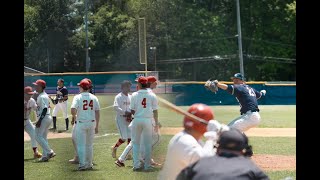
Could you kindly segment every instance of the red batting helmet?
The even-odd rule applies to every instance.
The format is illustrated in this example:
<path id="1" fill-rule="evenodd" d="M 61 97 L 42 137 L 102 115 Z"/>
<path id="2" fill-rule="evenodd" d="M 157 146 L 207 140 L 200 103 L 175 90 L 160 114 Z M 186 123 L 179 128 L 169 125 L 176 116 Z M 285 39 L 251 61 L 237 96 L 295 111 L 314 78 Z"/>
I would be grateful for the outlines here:
<path id="1" fill-rule="evenodd" d="M 204 104 L 198 103 L 192 105 L 191 106 L 188 110 L 188 112 L 206 121 L 209 121 L 214 119 L 214 114 L 210 107 Z M 207 125 L 197 121 L 193 120 L 190 118 L 186 116 L 184 118 L 184 128 L 189 129 L 193 129 L 203 134 L 207 131 L 206 129 Z"/>

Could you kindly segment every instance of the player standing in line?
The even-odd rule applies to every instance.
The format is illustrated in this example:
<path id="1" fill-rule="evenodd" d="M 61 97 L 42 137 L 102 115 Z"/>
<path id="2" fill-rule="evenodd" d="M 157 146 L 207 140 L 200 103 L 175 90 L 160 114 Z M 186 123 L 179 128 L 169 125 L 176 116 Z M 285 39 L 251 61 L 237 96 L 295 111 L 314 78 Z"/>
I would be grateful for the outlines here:
<path id="1" fill-rule="evenodd" d="M 257 100 L 266 95 L 266 90 L 261 90 L 260 92 L 251 87 L 246 84 L 245 83 L 245 79 L 241 73 L 237 73 L 231 78 L 233 81 L 234 85 L 229 85 L 221 83 L 220 83 L 216 80 L 214 81 L 217 86 L 218 87 L 222 89 L 235 96 L 240 105 L 240 110 L 241 116 L 235 119 L 228 124 L 228 126 L 236 128 L 243 132 L 248 130 L 253 127 L 257 127 L 261 120 L 261 118 L 259 112 L 258 104 Z"/>
<path id="2" fill-rule="evenodd" d="M 93 146 L 94 134 L 98 134 L 100 115 L 100 105 L 97 97 L 89 92 L 90 84 L 88 80 L 84 79 L 78 83 L 80 94 L 75 96 L 72 102 L 71 108 L 72 120 L 77 124 L 75 127 L 75 143 L 77 147 L 77 151 L 79 159 L 79 166 L 78 170 L 81 171 L 93 169 L 93 162 L 92 164 L 93 156 Z"/>
<path id="3" fill-rule="evenodd" d="M 131 121 L 129 122 L 127 118 L 129 115 L 131 119 L 131 113 L 129 107 L 130 107 L 131 95 L 129 94 L 132 83 L 126 80 L 121 83 L 121 92 L 115 96 L 114 103 L 113 107 L 117 114 L 116 117 L 116 123 L 120 137 L 114 146 L 111 147 L 112 151 L 112 157 L 116 159 L 116 152 L 118 147 L 127 140 L 127 144 L 128 146 L 131 141 L 131 131 L 128 127 Z"/>
<path id="4" fill-rule="evenodd" d="M 56 99 L 55 97 L 56 102 L 54 103 L 55 105 L 55 106 L 52 113 L 53 121 L 53 128 L 49 130 L 51 130 L 56 131 L 56 127 L 57 115 L 59 111 L 62 111 L 63 115 L 63 116 L 65 119 L 66 129 L 64 130 L 68 130 L 69 124 L 68 114 L 67 111 L 68 111 L 67 106 L 68 94 L 68 90 L 64 84 L 64 80 L 60 78 L 57 82 L 56 93 Z M 54 100 L 52 98 L 51 100 L 54 102 Z M 49 97 L 51 98 L 50 95 Z"/>
<path id="5" fill-rule="evenodd" d="M 55 152 L 50 148 L 47 137 L 49 126 L 50 126 L 52 122 L 52 118 L 50 114 L 50 102 L 48 95 L 44 90 L 46 87 L 46 83 L 44 80 L 38 79 L 37 81 L 33 83 L 35 86 L 36 90 L 39 94 L 37 98 L 37 119 L 35 133 L 37 142 L 39 143 L 43 150 L 42 156 L 39 160 L 39 162 L 46 162 L 51 158 L 55 156 L 56 156 Z"/>
<path id="6" fill-rule="evenodd" d="M 153 170 L 151 163 L 152 135 L 152 118 L 154 118 L 156 124 L 155 131 L 158 131 L 159 126 L 158 125 L 158 101 L 154 93 L 150 93 L 147 89 L 147 78 L 142 76 L 138 77 L 138 86 L 139 90 L 132 94 L 131 102 L 130 106 L 131 112 L 134 116 L 134 120 L 132 122 L 133 159 L 133 171 L 139 171 L 143 170 L 148 171 Z M 144 169 L 142 166 L 139 158 L 140 152 L 140 146 L 141 136 L 143 136 L 145 153 L 145 158 Z"/>
<path id="7" fill-rule="evenodd" d="M 30 116 L 31 110 L 35 111 L 37 109 L 37 105 L 35 100 L 32 98 L 30 97 L 35 93 L 32 91 L 32 87 L 28 86 L 27 85 L 24 89 L 24 127 L 25 131 L 29 134 L 34 155 L 34 158 L 41 158 L 42 156 L 42 155 L 37 149 L 37 142 L 35 136 L 35 126 L 31 123 Z"/>
<path id="8" fill-rule="evenodd" d="M 70 163 L 75 164 L 79 164 L 79 159 L 77 151 L 77 147 L 75 139 L 76 138 L 75 135 L 75 125 L 76 127 L 75 119 L 72 119 L 71 124 L 73 126 L 72 130 L 71 134 L 72 132 L 72 140 L 75 151 L 75 154 L 73 159 L 69 160 Z M 89 93 L 93 94 L 93 90 L 91 89 L 93 88 L 92 81 L 90 79 L 86 78 L 83 78 L 89 82 Z"/>
<path id="9" fill-rule="evenodd" d="M 188 112 L 204 120 L 208 121 L 208 125 L 195 121 L 191 120 L 189 117 L 185 116 L 183 122 L 184 130 L 178 133 L 171 139 L 169 143 L 164 165 L 162 170 L 159 174 L 158 179 L 163 180 L 174 180 L 180 172 L 184 168 L 203 157 L 212 156 L 215 154 L 213 147 L 215 145 L 218 138 L 218 133 L 217 133 L 222 126 L 215 120 L 213 112 L 209 106 L 202 104 L 197 103 L 190 106 Z M 204 145 L 201 141 L 201 139 L 203 136 L 207 139 Z M 224 131 L 228 130 L 228 127 L 224 126 Z"/>

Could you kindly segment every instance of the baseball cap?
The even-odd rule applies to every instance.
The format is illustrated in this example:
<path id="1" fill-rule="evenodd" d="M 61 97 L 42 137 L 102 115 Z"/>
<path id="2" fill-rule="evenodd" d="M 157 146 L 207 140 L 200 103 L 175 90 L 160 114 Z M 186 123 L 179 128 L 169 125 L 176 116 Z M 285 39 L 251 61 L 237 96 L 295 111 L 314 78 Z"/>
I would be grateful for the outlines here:
<path id="1" fill-rule="evenodd" d="M 89 83 L 88 79 L 84 78 L 86 79 L 82 79 L 79 83 L 76 84 L 79 86 L 85 89 L 89 89 L 90 85 L 90 81 Z"/>
<path id="2" fill-rule="evenodd" d="M 60 78 L 60 79 L 57 80 L 60 81 L 63 83 L 64 83 L 64 79 Z"/>
<path id="3" fill-rule="evenodd" d="M 141 83 L 142 84 L 147 84 L 148 80 L 146 77 L 142 76 L 139 77 L 139 78 L 134 81 Z"/>
<path id="4" fill-rule="evenodd" d="M 244 134 L 239 130 L 234 128 L 230 128 L 230 130 L 222 132 L 217 142 L 219 144 L 219 148 L 229 150 L 241 151 L 247 147 L 248 140 Z"/>
<path id="5" fill-rule="evenodd" d="M 44 89 L 46 86 L 46 82 L 44 80 L 40 79 L 37 80 L 37 81 L 33 83 L 35 85 L 39 85 L 43 87 Z"/>
<path id="6" fill-rule="evenodd" d="M 34 91 L 33 93 L 32 87 L 28 86 L 27 85 L 24 89 L 24 93 L 27 94 L 31 95 L 35 93 Z"/>
<path id="7" fill-rule="evenodd" d="M 233 77 L 230 78 L 232 79 L 236 78 L 241 80 L 244 81 L 245 80 L 244 76 L 240 73 L 236 73 L 236 75 L 235 73 Z"/>
<path id="8" fill-rule="evenodd" d="M 157 81 L 156 77 L 154 76 L 149 76 L 147 77 L 148 83 L 153 83 Z"/>

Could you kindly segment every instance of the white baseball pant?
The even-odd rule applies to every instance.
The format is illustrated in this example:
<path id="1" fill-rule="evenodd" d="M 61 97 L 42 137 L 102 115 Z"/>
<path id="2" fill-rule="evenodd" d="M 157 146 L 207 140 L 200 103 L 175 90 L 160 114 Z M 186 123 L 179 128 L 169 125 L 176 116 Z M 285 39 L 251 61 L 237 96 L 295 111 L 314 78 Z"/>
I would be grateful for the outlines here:
<path id="1" fill-rule="evenodd" d="M 250 129 L 251 128 L 258 126 L 261 120 L 261 118 L 259 112 L 253 112 L 249 111 L 239 117 L 235 119 L 228 124 L 228 126 L 233 127 L 241 131 L 242 132 L 244 132 Z"/>
<path id="2" fill-rule="evenodd" d="M 61 103 L 59 102 L 56 104 L 53 110 L 52 115 L 54 117 L 56 117 L 59 111 L 61 110 L 63 115 L 64 119 L 68 118 L 68 114 L 67 111 L 68 113 L 67 105 L 67 101 L 63 101 L 65 102 L 61 102 Z"/>
<path id="3" fill-rule="evenodd" d="M 126 117 L 120 116 L 122 115 L 117 115 L 116 118 L 116 123 L 120 137 L 122 140 L 126 140 L 130 138 L 131 138 L 131 129 L 127 127 L 129 126 L 129 122 L 126 121 Z"/>
<path id="4" fill-rule="evenodd" d="M 23 120 L 25 121 L 24 124 L 24 128 L 25 130 L 28 134 L 30 136 L 31 142 L 32 147 L 37 147 L 37 143 L 35 135 L 35 126 L 32 124 L 30 119 L 26 119 L 28 120 Z"/>
<path id="5" fill-rule="evenodd" d="M 47 137 L 49 126 L 51 125 L 52 121 L 52 117 L 48 115 L 47 115 L 42 119 L 41 124 L 39 128 L 35 128 L 36 138 L 37 141 L 42 148 L 43 150 L 42 156 L 44 157 L 48 157 L 48 154 L 52 152 L 53 152 L 49 145 Z"/>
<path id="6" fill-rule="evenodd" d="M 91 120 L 89 121 L 77 121 L 77 125 L 75 127 L 75 135 L 76 139 L 77 151 L 79 159 L 79 167 L 83 167 L 87 168 L 93 166 L 92 162 L 93 160 L 93 143 L 95 131 L 96 123 L 96 121 L 92 122 Z"/>
<path id="7" fill-rule="evenodd" d="M 78 155 L 76 141 L 75 129 L 76 127 L 75 128 L 76 124 L 75 122 L 72 129 L 72 133 L 71 131 L 72 135 L 72 139 L 73 145 L 75 149 L 75 156 L 78 157 Z"/>
<path id="8" fill-rule="evenodd" d="M 140 150 L 141 136 L 143 136 L 143 142 L 144 146 L 142 148 L 146 149 L 145 150 L 145 159 L 144 168 L 146 169 L 150 168 L 151 164 L 151 157 L 152 137 L 152 119 L 150 118 L 136 118 L 133 120 L 132 127 L 132 133 L 133 153 L 133 164 L 134 168 L 140 168 L 141 165 L 139 156 L 140 154 Z"/>

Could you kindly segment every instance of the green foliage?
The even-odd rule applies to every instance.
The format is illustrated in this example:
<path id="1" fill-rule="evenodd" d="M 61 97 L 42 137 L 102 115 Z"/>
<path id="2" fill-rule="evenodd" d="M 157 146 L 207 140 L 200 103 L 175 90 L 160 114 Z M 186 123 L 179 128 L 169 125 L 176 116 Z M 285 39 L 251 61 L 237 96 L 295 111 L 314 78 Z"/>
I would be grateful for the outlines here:
<path id="1" fill-rule="evenodd" d="M 156 55 L 158 70 L 166 73 L 160 73 L 160 79 L 206 80 L 213 73 L 216 78 L 223 80 L 228 80 L 229 75 L 239 71 L 239 65 L 237 29 L 236 2 L 232 0 L 204 0 L 200 1 L 188 0 L 120 0 L 100 1 L 88 1 L 88 40 L 90 49 L 89 54 L 91 61 L 91 71 L 134 70 L 144 70 L 144 65 L 139 65 L 138 45 L 137 18 L 142 17 L 146 18 L 147 38 L 147 56 L 149 70 L 154 70 L 155 53 L 149 47 L 157 46 Z M 241 0 L 240 7 L 244 68 L 247 79 L 254 80 L 276 81 L 295 80 L 296 76 L 295 66 L 296 50 L 296 1 L 292 0 L 274 1 L 261 1 Z M 25 64 L 43 71 L 47 69 L 47 65 L 51 63 L 50 72 L 79 71 L 85 71 L 85 7 L 86 1 L 48 0 L 25 0 Z M 160 62 L 162 60 L 183 59 L 185 58 L 199 58 L 191 61 L 180 60 L 171 64 Z M 209 62 L 198 57 L 211 57 Z"/>

